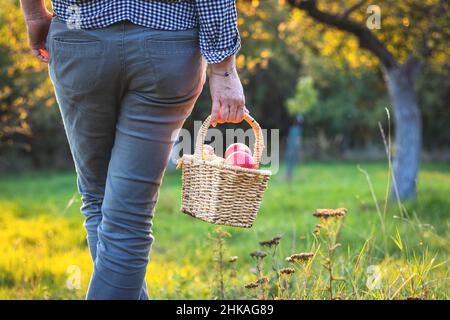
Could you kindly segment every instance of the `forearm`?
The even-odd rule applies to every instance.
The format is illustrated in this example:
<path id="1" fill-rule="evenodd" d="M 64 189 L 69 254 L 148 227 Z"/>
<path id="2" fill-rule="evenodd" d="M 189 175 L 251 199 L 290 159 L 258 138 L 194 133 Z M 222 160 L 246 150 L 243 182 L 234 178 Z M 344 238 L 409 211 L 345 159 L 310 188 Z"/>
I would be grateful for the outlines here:
<path id="1" fill-rule="evenodd" d="M 46 47 L 46 40 L 51 22 L 52 18 L 52 14 L 46 8 L 44 0 L 21 0 L 20 2 L 25 19 L 31 51 L 34 56 L 40 60 L 47 63 L 49 60 L 49 53 Z"/>
<path id="2" fill-rule="evenodd" d="M 32 20 L 41 19 L 44 15 L 48 13 L 44 0 L 20 0 L 21 6 L 26 20 Z"/>
<path id="3" fill-rule="evenodd" d="M 234 54 L 230 56 L 221 61 L 222 62 L 211 64 L 209 65 L 210 71 L 211 72 L 216 74 L 225 75 L 226 73 L 230 73 L 235 71 L 236 69 L 236 61 L 235 56 Z"/>

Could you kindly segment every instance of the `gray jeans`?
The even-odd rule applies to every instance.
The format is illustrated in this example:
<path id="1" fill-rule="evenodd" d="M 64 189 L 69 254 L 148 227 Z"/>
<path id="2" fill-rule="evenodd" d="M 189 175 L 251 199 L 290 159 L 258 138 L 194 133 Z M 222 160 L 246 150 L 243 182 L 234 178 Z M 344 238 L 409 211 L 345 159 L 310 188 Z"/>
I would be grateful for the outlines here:
<path id="1" fill-rule="evenodd" d="M 89 247 L 94 263 L 94 270 L 87 295 L 87 299 L 148 299 L 146 285 L 144 280 L 152 242 L 152 220 L 154 207 L 158 198 L 160 185 L 177 133 L 190 113 L 204 85 L 206 63 L 200 54 L 197 29 L 182 31 L 161 31 L 138 26 L 124 21 L 105 28 L 89 30 L 69 29 L 64 21 L 54 17 L 47 40 L 47 46 L 50 51 L 49 71 L 77 172 L 77 185 L 82 198 L 81 210 L 84 215 Z"/>

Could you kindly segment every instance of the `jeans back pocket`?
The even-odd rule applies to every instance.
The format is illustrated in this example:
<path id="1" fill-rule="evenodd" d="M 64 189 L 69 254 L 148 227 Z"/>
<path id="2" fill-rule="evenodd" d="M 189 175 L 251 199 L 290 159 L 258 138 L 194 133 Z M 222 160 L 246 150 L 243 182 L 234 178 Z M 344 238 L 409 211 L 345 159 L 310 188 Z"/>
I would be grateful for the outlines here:
<path id="1" fill-rule="evenodd" d="M 74 90 L 83 92 L 87 90 L 95 88 L 99 80 L 99 72 L 102 65 L 102 60 L 98 58 L 103 55 L 104 47 L 102 42 L 98 39 L 74 38 L 62 38 L 56 37 L 51 39 L 51 52 L 52 58 L 50 66 L 52 79 L 55 85 Z"/>
<path id="2" fill-rule="evenodd" d="M 145 49 L 146 55 L 154 66 L 156 76 L 158 92 L 161 98 L 177 98 L 189 95 L 198 89 L 199 81 L 201 81 L 204 68 L 199 46 L 199 41 L 197 37 L 190 39 L 169 39 L 165 40 L 157 39 L 145 39 Z"/>

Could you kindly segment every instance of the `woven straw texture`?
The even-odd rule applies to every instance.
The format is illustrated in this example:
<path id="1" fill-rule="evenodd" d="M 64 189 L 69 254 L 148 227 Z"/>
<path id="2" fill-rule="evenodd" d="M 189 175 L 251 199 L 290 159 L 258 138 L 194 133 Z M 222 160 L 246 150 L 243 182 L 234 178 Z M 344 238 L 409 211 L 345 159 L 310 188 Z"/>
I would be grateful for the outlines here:
<path id="1" fill-rule="evenodd" d="M 179 160 L 179 164 L 182 168 L 182 204 L 181 211 L 196 218 L 215 224 L 248 228 L 252 226 L 258 212 L 264 192 L 271 174 L 269 170 L 249 169 L 201 160 L 202 149 L 210 122 L 210 116 L 204 122 L 198 133 L 194 155 L 185 155 Z M 253 155 L 256 163 L 259 168 L 264 142 L 260 126 L 251 116 L 245 115 L 244 119 L 250 124 L 256 137 Z"/>

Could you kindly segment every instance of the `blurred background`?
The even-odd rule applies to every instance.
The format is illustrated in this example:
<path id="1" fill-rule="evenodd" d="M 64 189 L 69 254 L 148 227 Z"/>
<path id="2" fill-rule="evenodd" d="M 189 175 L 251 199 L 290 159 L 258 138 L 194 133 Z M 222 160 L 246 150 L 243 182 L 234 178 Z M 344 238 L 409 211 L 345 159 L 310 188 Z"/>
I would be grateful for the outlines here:
<path id="1" fill-rule="evenodd" d="M 237 60 L 249 108 L 264 128 L 279 128 L 282 140 L 286 139 L 289 127 L 293 120 L 292 113 L 303 113 L 303 156 L 307 159 L 362 159 L 379 160 L 385 157 L 378 121 L 386 128 L 387 124 L 386 108 L 392 108 L 393 102 L 390 98 L 379 60 L 371 51 L 359 49 L 358 38 L 348 33 L 317 22 L 304 11 L 295 11 L 284 1 L 238 1 L 239 25 L 243 45 Z M 25 25 L 17 1 L 2 0 L 0 23 L 0 71 L 0 138 L 0 170 L 13 170 L 53 168 L 71 168 L 70 157 L 59 113 L 45 65 L 33 59 L 28 53 Z M 433 30 L 427 40 L 433 52 L 423 63 L 420 75 L 413 85 L 416 91 L 423 125 L 422 157 L 431 160 L 449 160 L 450 131 L 448 106 L 450 87 L 448 56 L 448 11 L 440 22 L 439 30 Z M 399 64 L 405 63 L 411 54 L 418 54 L 424 34 L 427 30 L 431 7 L 435 1 L 379 1 L 381 12 L 381 29 L 375 29 L 371 32 L 382 40 Z M 295 97 L 299 77 L 312 77 L 317 95 L 316 102 L 305 106 L 299 101 L 290 113 L 288 100 Z M 210 112 L 209 92 L 206 88 L 186 126 L 190 128 L 190 121 L 202 119 Z M 344 12 L 353 1 L 330 1 L 323 4 L 326 10 L 332 13 Z M 366 13 L 367 4 L 351 13 L 363 27 L 370 14 Z"/>
<path id="2" fill-rule="evenodd" d="M 237 57 L 238 68 L 245 90 L 247 106 L 263 128 L 280 130 L 282 171 L 272 178 L 256 226 L 249 232 L 238 230 L 231 240 L 230 250 L 243 256 L 263 238 L 282 233 L 286 239 L 285 252 L 298 249 L 299 243 L 312 241 L 307 233 L 315 224 L 309 214 L 318 206 L 349 206 L 348 229 L 352 230 L 342 240 L 357 246 L 370 238 L 378 243 L 400 228 L 420 253 L 426 248 L 438 252 L 440 261 L 447 262 L 450 201 L 450 144 L 449 9 L 447 0 L 381 0 L 373 2 L 353 0 L 315 1 L 277 0 L 238 0 L 239 28 L 243 46 Z M 0 0 L 0 242 L 4 251 L 0 255 L 0 298 L 83 298 L 83 291 L 66 288 L 65 281 L 72 274 L 68 266 L 79 266 L 82 277 L 81 289 L 86 287 L 91 269 L 84 236 L 72 160 L 46 66 L 30 55 L 25 26 L 18 1 Z M 201 272 L 209 268 L 209 257 L 202 248 L 212 227 L 185 217 L 179 221 L 179 172 L 169 173 L 163 188 L 158 211 L 161 217 L 155 225 L 157 241 L 150 280 L 157 285 L 149 291 L 156 297 L 210 297 L 210 279 Z M 194 111 L 184 128 L 193 130 L 193 120 L 203 120 L 210 112 L 209 89 L 206 85 Z M 390 243 L 375 250 L 372 261 L 382 261 L 396 252 L 395 245 Z M 381 207 L 388 221 L 384 235 L 379 234 L 377 210 Z M 186 254 L 180 256 L 179 250 L 169 244 L 178 241 Z M 251 260 L 247 257 L 243 259 L 244 273 Z M 392 179 L 398 182 L 397 191 L 393 187 Z M 444 264 L 442 273 L 448 272 L 448 265 Z"/>

